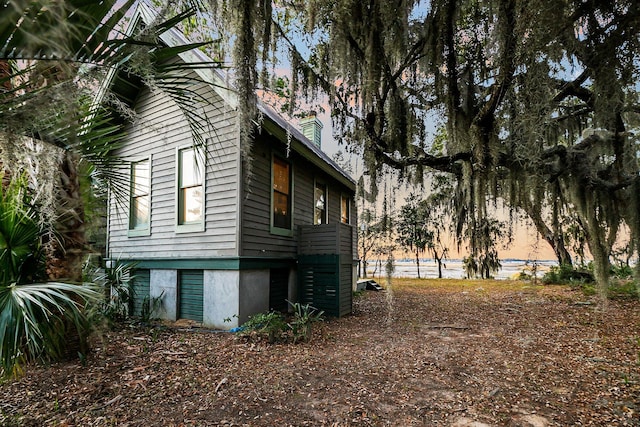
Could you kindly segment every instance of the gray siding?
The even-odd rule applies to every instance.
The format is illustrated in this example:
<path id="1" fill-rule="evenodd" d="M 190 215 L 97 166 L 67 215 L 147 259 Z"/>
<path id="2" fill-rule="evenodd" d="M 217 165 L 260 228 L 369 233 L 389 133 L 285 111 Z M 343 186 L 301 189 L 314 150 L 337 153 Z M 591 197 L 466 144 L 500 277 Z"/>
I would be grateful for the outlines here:
<path id="1" fill-rule="evenodd" d="M 205 232 L 176 233 L 176 148 L 194 144 L 190 129 L 179 108 L 171 99 L 160 93 L 153 93 L 145 88 L 141 93 L 134 107 L 138 117 L 137 123 L 128 127 L 128 140 L 119 154 L 127 160 L 134 161 L 152 155 L 151 176 L 151 225 L 150 236 L 128 237 L 128 217 L 129 201 L 122 207 L 114 202 L 110 203 L 109 240 L 109 250 L 112 257 L 151 259 L 156 258 L 205 258 L 217 256 L 234 256 L 238 254 L 238 157 L 236 121 L 236 113 L 227 106 L 219 96 L 202 83 L 196 89 L 210 100 L 213 105 L 206 105 L 201 108 L 210 119 L 210 124 L 205 185 Z"/>
<path id="2" fill-rule="evenodd" d="M 328 186 L 328 220 L 329 224 L 340 222 L 340 194 L 349 194 L 351 198 L 351 212 L 352 224 L 355 224 L 355 209 L 353 201 L 354 195 L 350 190 L 297 154 L 292 152 L 289 159 L 293 167 L 293 233 L 292 237 L 275 235 L 270 232 L 271 186 L 271 163 L 273 153 L 284 155 L 284 144 L 266 133 L 257 136 L 252 149 L 251 179 L 245 182 L 247 195 L 243 200 L 242 217 L 242 256 L 253 256 L 295 257 L 298 250 L 298 227 L 313 224 L 313 191 L 315 180 L 322 180 Z"/>
<path id="3" fill-rule="evenodd" d="M 350 225 L 335 222 L 321 225 L 307 226 L 300 227 L 299 232 L 299 244 L 298 253 L 302 255 L 329 254 L 338 254 L 350 257 L 348 262 L 352 261 L 352 256 L 354 232 L 354 227 Z"/>

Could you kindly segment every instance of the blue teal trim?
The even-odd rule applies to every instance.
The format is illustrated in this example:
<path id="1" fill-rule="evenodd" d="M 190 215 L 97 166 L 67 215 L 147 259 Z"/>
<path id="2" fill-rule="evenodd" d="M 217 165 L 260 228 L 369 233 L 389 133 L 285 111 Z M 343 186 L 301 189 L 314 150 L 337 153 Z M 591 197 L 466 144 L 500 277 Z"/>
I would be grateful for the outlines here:
<path id="1" fill-rule="evenodd" d="M 290 268 L 296 265 L 296 258 L 248 257 L 216 257 L 218 258 L 198 259 L 140 259 L 132 258 L 125 261 L 137 261 L 136 268 L 143 269 L 162 269 L 181 270 L 185 269 L 202 270 L 248 270 L 278 268 Z M 120 258 L 120 262 L 126 259 Z"/>

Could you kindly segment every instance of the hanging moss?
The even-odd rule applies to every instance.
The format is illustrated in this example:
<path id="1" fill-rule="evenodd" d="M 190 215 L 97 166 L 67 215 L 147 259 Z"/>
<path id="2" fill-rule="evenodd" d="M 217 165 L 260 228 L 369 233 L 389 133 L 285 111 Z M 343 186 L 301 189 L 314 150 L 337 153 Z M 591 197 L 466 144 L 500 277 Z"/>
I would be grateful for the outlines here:
<path id="1" fill-rule="evenodd" d="M 237 77 L 242 109 L 250 114 L 240 121 L 249 124 L 258 63 L 275 60 L 265 53 L 275 51 L 276 37 L 290 49 L 296 47 L 290 39 L 277 32 L 296 21 L 315 43 L 307 56 L 294 49 L 291 53 L 290 114 L 295 112 L 297 97 L 317 97 L 319 88 L 328 97 L 334 126 L 343 141 L 362 153 L 373 188 L 380 182 L 384 163 L 398 170 L 400 178 L 419 182 L 433 170 L 447 173 L 457 181 L 453 204 L 458 242 L 466 242 L 478 260 L 492 258 L 491 233 L 486 233 L 489 209 L 508 202 L 512 218 L 518 210 L 526 213 L 556 252 L 567 258 L 564 246 L 576 226 L 586 238 L 602 280 L 606 280 L 608 255 L 623 223 L 629 227 L 633 247 L 638 248 L 638 208 L 620 209 L 620 200 L 637 200 L 639 169 L 637 159 L 638 139 L 626 133 L 640 121 L 637 111 L 638 98 L 635 78 L 638 74 L 640 6 L 626 1 L 574 3 L 558 0 L 534 0 L 526 2 L 433 0 L 427 3 L 416 1 L 312 0 L 302 7 L 292 3 L 278 4 L 279 16 L 264 0 L 226 1 L 234 15 L 234 61 L 240 68 Z M 437 115 L 447 127 L 442 150 L 435 155 L 429 152 L 428 121 Z M 273 27 L 271 19 L 282 19 Z M 249 126 L 241 135 L 249 135 Z"/>

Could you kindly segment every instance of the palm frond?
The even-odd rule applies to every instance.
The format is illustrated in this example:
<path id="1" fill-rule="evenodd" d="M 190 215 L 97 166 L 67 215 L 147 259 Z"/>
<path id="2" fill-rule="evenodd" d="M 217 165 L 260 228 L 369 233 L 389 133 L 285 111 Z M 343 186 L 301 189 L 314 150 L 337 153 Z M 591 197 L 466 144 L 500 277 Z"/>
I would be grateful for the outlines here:
<path id="1" fill-rule="evenodd" d="M 27 362 L 45 358 L 58 358 L 64 353 L 66 332 L 73 330 L 81 335 L 86 333 L 89 322 L 85 313 L 87 307 L 100 301 L 102 294 L 93 285 L 83 285 L 56 282 L 0 286 L 0 365 L 5 376 L 11 376 L 16 372 L 16 368 Z"/>

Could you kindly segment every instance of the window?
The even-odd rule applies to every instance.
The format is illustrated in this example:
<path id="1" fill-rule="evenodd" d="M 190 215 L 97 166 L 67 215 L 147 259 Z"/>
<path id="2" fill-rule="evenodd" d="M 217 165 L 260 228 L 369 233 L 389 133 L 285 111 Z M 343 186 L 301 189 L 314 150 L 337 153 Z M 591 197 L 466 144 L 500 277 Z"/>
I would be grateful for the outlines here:
<path id="1" fill-rule="evenodd" d="M 150 159 L 145 159 L 131 164 L 131 193 L 129 223 L 129 236 L 149 235 L 150 226 Z"/>
<path id="2" fill-rule="evenodd" d="M 342 196 L 341 194 L 341 222 L 347 224 L 351 223 L 350 222 L 350 198 L 347 196 L 343 194 Z"/>
<path id="3" fill-rule="evenodd" d="M 327 189 L 326 185 L 322 183 L 316 182 L 314 192 L 314 216 L 313 223 L 316 225 L 323 224 L 327 224 Z"/>
<path id="4" fill-rule="evenodd" d="M 194 147 L 191 147 L 178 150 L 178 219 L 178 226 L 181 231 L 202 231 L 204 212 L 204 191 L 203 180 L 205 168 L 204 156 Z"/>
<path id="5" fill-rule="evenodd" d="M 292 190 L 291 165 L 278 157 L 274 156 L 272 164 L 272 232 L 282 234 L 283 232 L 288 235 L 291 234 L 292 226 Z"/>

